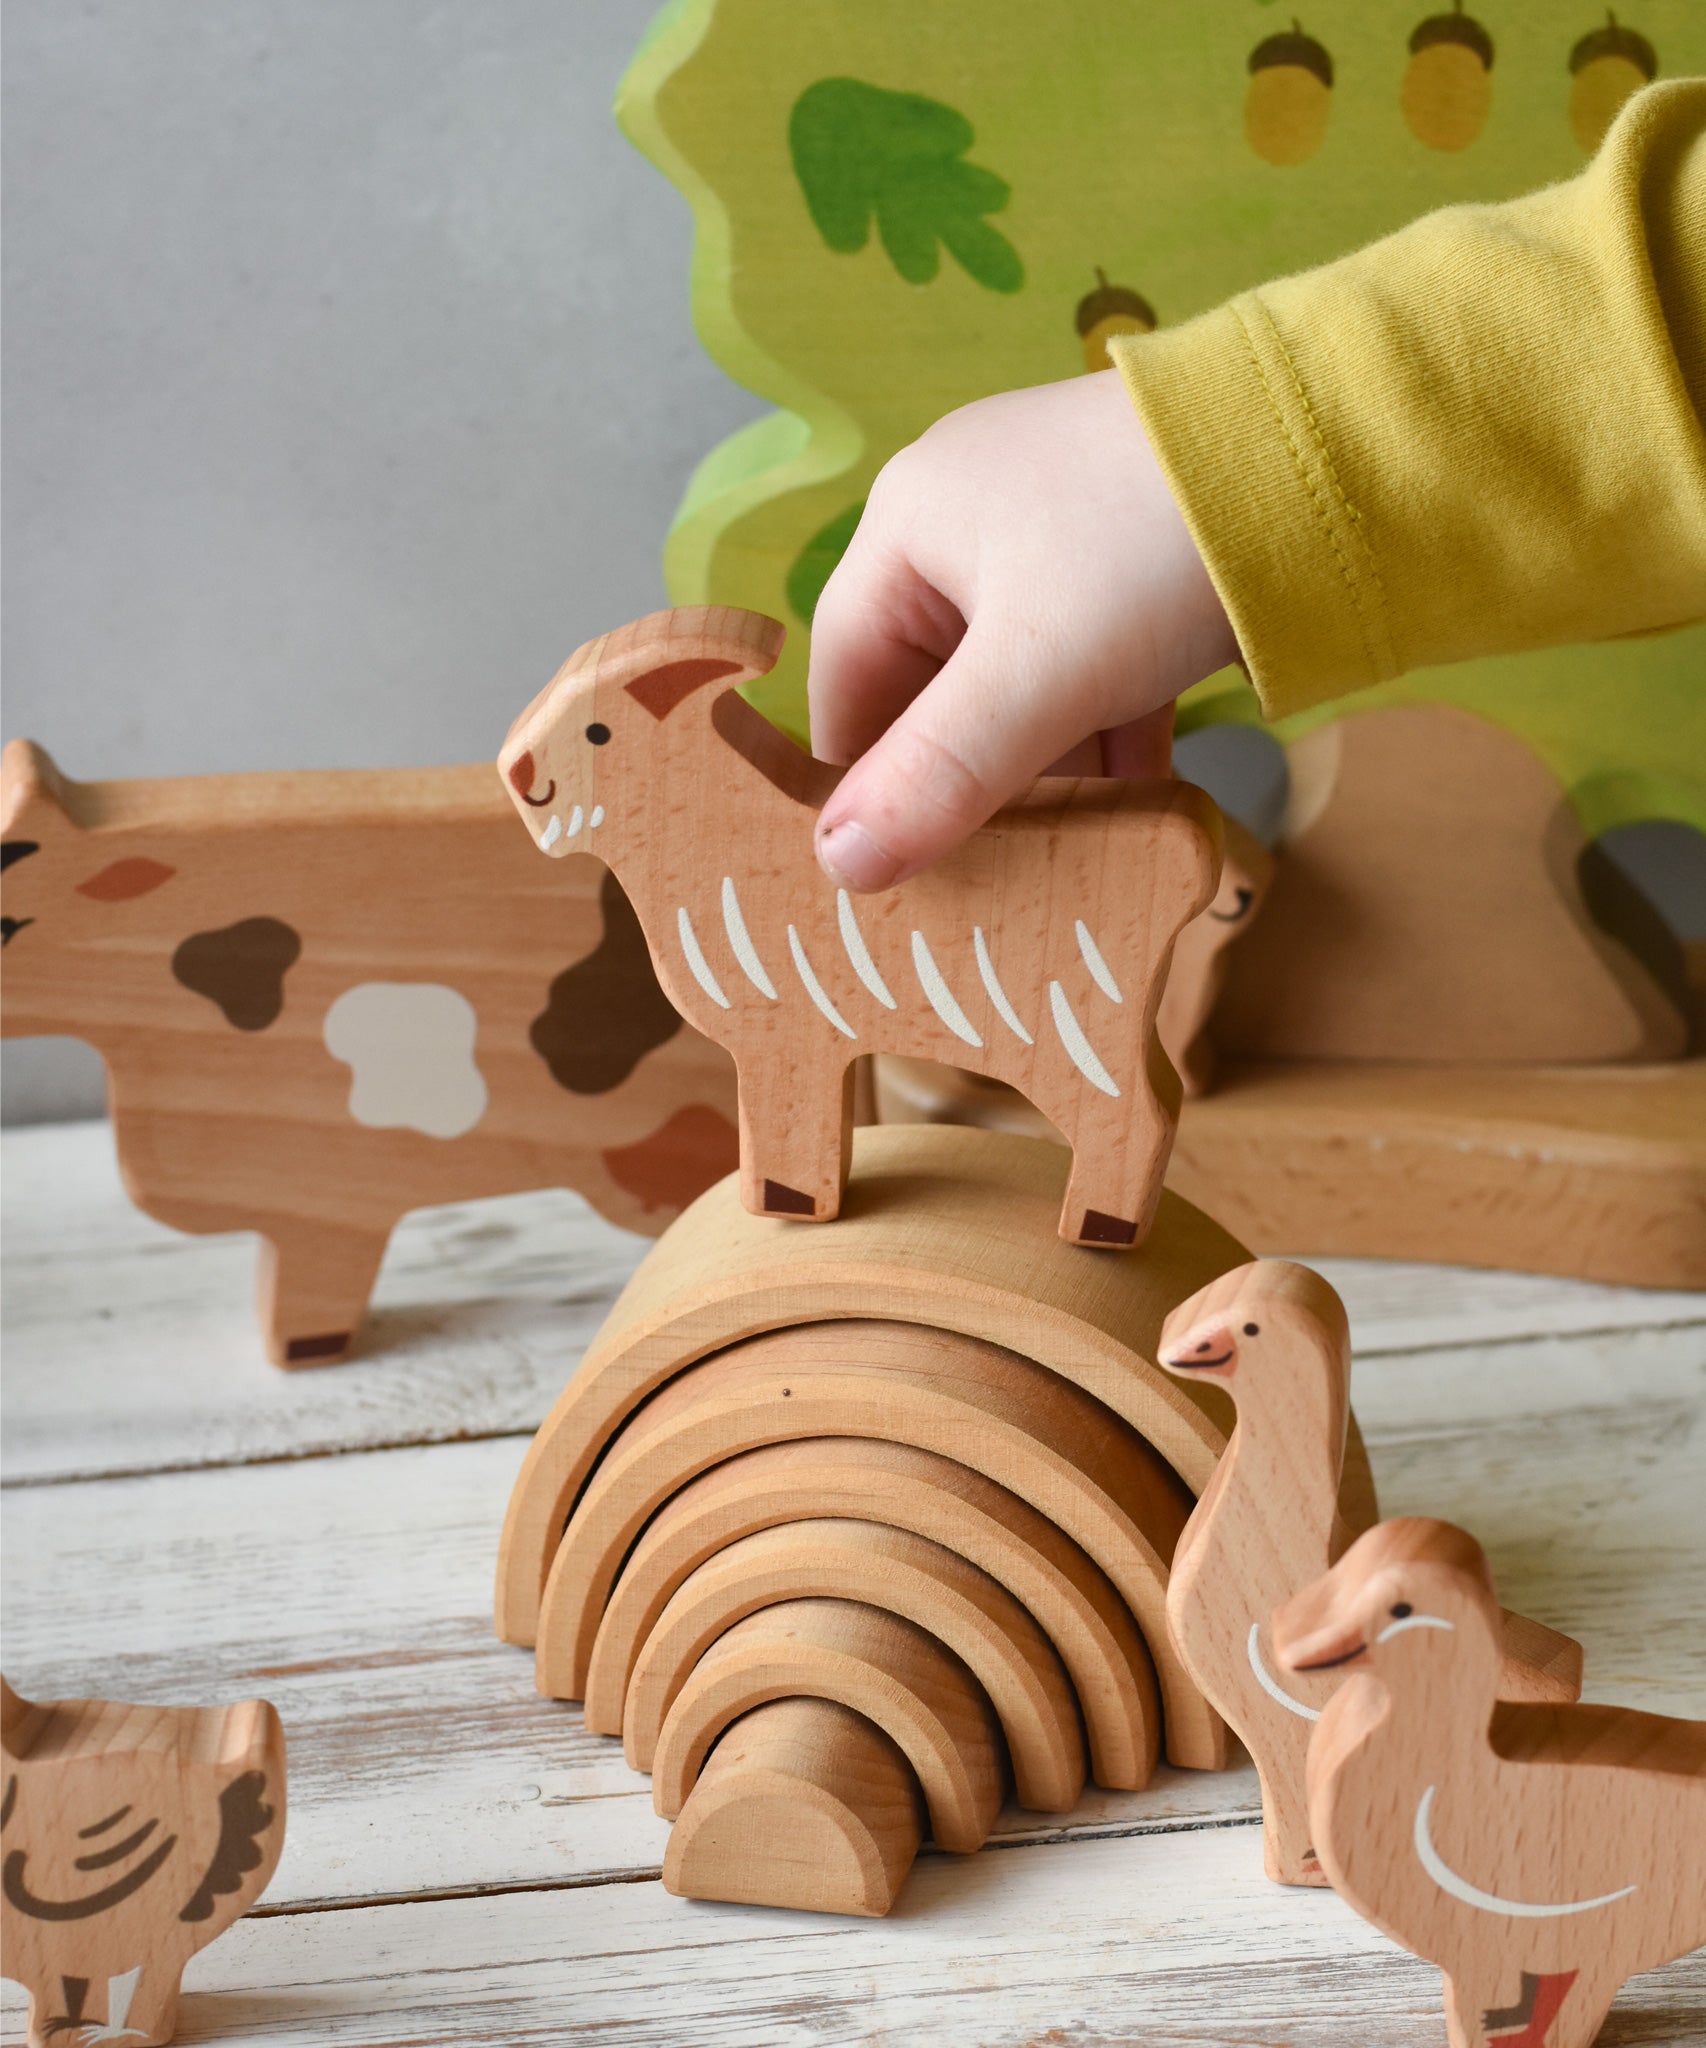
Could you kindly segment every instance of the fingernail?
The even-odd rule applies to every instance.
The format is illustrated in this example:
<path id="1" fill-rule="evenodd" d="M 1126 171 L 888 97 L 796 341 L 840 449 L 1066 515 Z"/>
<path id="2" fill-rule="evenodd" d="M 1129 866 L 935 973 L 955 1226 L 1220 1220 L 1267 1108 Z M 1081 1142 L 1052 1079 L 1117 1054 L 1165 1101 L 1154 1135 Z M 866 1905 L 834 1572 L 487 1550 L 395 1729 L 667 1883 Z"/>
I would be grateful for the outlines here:
<path id="1" fill-rule="evenodd" d="M 831 879 L 840 885 L 862 893 L 876 892 L 890 886 L 899 870 L 899 862 L 882 849 L 856 821 L 848 820 L 833 827 L 820 838 L 817 849 L 819 861 Z"/>

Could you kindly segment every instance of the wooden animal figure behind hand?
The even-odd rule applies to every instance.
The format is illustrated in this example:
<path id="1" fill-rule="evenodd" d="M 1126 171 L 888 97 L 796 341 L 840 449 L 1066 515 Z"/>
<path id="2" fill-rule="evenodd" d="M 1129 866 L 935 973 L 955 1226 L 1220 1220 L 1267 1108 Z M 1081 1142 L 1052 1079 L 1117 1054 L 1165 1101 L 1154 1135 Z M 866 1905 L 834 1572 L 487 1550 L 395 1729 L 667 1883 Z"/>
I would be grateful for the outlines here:
<path id="1" fill-rule="evenodd" d="M 1236 1404 L 1237 1421 L 1229 1444 L 1192 1514 L 1173 1557 L 1167 1600 L 1169 1630 L 1192 1677 L 1249 1749 L 1261 1779 L 1265 1870 L 1276 1882 L 1320 1885 L 1328 1881 L 1311 1840 L 1305 1780 L 1310 1735 L 1337 1683 L 1336 1672 L 1289 1676 L 1275 1669 L 1267 1620 L 1277 1605 L 1325 1571 L 1342 1544 L 1338 1505 L 1349 1414 L 1350 1334 L 1343 1304 L 1325 1280 L 1301 1264 L 1265 1259 L 1236 1268 L 1179 1305 L 1164 1323 L 1158 1361 L 1178 1377 L 1225 1388 Z M 1522 1617 L 1506 1614 L 1501 1623 L 1503 1651 L 1498 1683 L 1503 1697 L 1572 1700 L 1580 1689 L 1581 1652 L 1573 1641 Z"/>
<path id="2" fill-rule="evenodd" d="M 813 855 L 814 825 L 839 773 L 805 757 L 742 700 L 735 686 L 772 666 L 784 629 L 754 613 L 696 607 L 647 617 L 582 648 L 512 727 L 499 767 L 538 845 L 557 856 L 594 844 L 635 901 L 665 991 L 695 1026 L 733 1052 L 739 1073 L 743 1200 L 755 1213 L 823 1220 L 837 1215 L 848 1168 L 852 1060 L 884 1050 L 950 1063 L 1012 1082 L 1062 1131 L 1075 1151 L 1060 1230 L 1072 1242 L 1118 1246 L 1142 1241 L 1153 1215 L 1177 1119 L 1181 1084 L 1156 1040 L 1156 1015 L 1176 936 L 1213 899 L 1220 867 L 1219 812 L 1193 785 L 1042 780 L 939 865 L 885 892 L 856 900 L 824 879 Z"/>
<path id="3" fill-rule="evenodd" d="M 1277 1654 L 1290 1673 L 1334 1672 L 1341 1681 L 1310 1741 L 1307 1794 L 1315 1844 L 1334 1886 L 1361 1915 L 1447 1974 L 1446 2010 L 1451 2048 L 1588 2048 L 1624 1979 L 1706 1944 L 1706 1725 L 1609 1706 L 1499 1703 L 1500 1614 L 1484 1553 L 1471 1536 L 1447 1523 L 1416 1519 L 1381 1523 L 1353 1544 L 1331 1572 L 1288 1602 L 1273 1619 Z"/>
<path id="4" fill-rule="evenodd" d="M 174 2034 L 181 1975 L 187 1960 L 254 1904 L 276 1869 L 285 1831 L 285 1758 L 283 1732 L 272 1706 L 258 1700 L 225 1709 L 143 1707 L 93 1700 L 29 1703 L 0 1681 L 0 1730 L 5 1778 L 0 1800 L 0 1882 L 5 1974 L 29 1989 L 29 2048 L 104 2042 L 164 2043 Z"/>

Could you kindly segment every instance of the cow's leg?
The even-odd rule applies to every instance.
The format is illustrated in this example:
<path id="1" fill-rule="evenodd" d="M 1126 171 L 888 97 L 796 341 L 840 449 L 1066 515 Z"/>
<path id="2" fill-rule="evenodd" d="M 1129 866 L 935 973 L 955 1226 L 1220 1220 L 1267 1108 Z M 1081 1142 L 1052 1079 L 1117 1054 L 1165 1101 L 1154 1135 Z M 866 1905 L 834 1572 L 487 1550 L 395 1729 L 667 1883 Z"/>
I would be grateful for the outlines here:
<path id="1" fill-rule="evenodd" d="M 259 1312 L 269 1357 L 277 1366 L 296 1367 L 331 1362 L 343 1356 L 364 1317 L 390 1232 L 334 1224 L 294 1220 L 279 1225 L 263 1242 L 259 1278 Z"/>
<path id="2" fill-rule="evenodd" d="M 851 1064 L 815 1087 L 801 1088 L 799 1074 L 780 1063 L 755 1060 L 739 1069 L 739 1099 L 742 1202 L 749 1213 L 820 1221 L 838 1215 L 850 1161 L 854 1090 Z"/>
<path id="3" fill-rule="evenodd" d="M 1032 1098 L 1072 1145 L 1073 1160 L 1058 1231 L 1065 1241 L 1095 1246 L 1124 1247 L 1143 1243 L 1153 1222 L 1177 1123 L 1179 1082 L 1169 1067 L 1162 1078 L 1169 1083 L 1164 1096 L 1144 1069 L 1118 1102 L 1076 1087 L 1054 1100 Z"/>

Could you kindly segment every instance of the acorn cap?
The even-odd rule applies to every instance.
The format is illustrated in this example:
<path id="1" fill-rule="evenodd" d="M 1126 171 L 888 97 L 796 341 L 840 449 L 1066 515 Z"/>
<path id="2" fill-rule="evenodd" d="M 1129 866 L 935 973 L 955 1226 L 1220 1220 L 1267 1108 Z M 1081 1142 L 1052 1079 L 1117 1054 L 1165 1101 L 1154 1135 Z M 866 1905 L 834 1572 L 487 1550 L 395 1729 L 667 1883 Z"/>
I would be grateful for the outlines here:
<path id="1" fill-rule="evenodd" d="M 1484 68 L 1490 71 L 1494 60 L 1494 43 L 1482 23 L 1462 13 L 1460 3 L 1453 13 L 1432 16 L 1420 23 L 1410 37 L 1409 52 L 1414 56 L 1431 47 L 1453 44 L 1469 49 L 1479 58 Z"/>
<path id="2" fill-rule="evenodd" d="M 1632 64 L 1650 81 L 1657 77 L 1659 68 L 1657 55 L 1651 43 L 1637 32 L 1618 23 L 1609 9 L 1606 25 L 1583 36 L 1572 49 L 1569 62 L 1572 77 L 1594 62 L 1606 58 L 1620 58 Z"/>
<path id="3" fill-rule="evenodd" d="M 1142 296 L 1129 288 L 1110 283 L 1104 271 L 1097 266 L 1098 286 L 1078 302 L 1075 317 L 1076 330 L 1080 337 L 1087 335 L 1102 320 L 1115 316 L 1129 316 L 1142 321 L 1151 331 L 1159 324 L 1152 308 Z"/>
<path id="4" fill-rule="evenodd" d="M 1292 66 L 1309 71 L 1330 89 L 1335 81 L 1331 56 L 1323 45 L 1302 31 L 1300 24 L 1294 21 L 1292 30 L 1279 33 L 1263 41 L 1252 52 L 1248 61 L 1248 71 L 1253 75 L 1262 70 L 1282 66 Z"/>

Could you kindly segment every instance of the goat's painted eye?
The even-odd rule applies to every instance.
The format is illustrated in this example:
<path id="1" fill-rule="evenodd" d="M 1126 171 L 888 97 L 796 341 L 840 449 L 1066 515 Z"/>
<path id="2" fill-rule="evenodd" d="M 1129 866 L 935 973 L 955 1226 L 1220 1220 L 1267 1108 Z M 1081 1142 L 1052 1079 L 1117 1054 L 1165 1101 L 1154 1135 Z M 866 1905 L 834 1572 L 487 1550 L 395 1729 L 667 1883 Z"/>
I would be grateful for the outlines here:
<path id="1" fill-rule="evenodd" d="M 601 746 L 608 742 L 611 736 L 609 727 L 601 722 L 592 722 L 585 730 L 585 736 L 592 745 Z"/>
<path id="2" fill-rule="evenodd" d="M 1250 1337 L 1253 1337 L 1259 1334 L 1259 1326 L 1255 1323 L 1247 1323 L 1243 1328 L 1243 1334 Z"/>
<path id="3" fill-rule="evenodd" d="M 1396 1619 L 1403 1619 L 1408 1617 L 1414 1612 L 1411 1603 L 1405 1602 L 1398 1602 L 1390 1610 L 1391 1616 Z"/>

